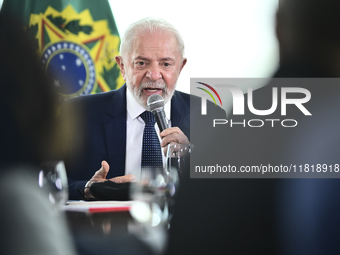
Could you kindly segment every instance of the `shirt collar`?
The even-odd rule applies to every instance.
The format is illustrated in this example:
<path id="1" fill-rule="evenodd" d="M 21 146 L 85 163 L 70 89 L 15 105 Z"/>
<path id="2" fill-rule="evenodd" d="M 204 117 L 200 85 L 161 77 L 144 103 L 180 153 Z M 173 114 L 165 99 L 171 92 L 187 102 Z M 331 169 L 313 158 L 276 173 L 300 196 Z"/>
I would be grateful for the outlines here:
<path id="1" fill-rule="evenodd" d="M 127 112 L 131 119 L 135 119 L 146 110 L 146 109 L 139 104 L 129 89 L 128 87 L 126 90 L 127 108 Z M 170 114 L 171 104 L 171 100 L 168 100 L 170 101 L 166 103 L 164 107 L 165 114 L 168 121 L 170 120 Z"/>

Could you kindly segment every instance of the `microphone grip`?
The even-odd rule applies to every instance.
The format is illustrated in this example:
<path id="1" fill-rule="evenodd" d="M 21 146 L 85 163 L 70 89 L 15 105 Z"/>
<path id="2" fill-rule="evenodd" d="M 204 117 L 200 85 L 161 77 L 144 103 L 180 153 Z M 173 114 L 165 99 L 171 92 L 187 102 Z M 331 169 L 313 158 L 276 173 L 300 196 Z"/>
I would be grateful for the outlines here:
<path id="1" fill-rule="evenodd" d="M 161 133 L 164 129 L 168 128 L 168 124 L 166 119 L 166 115 L 165 114 L 164 109 L 160 109 L 162 110 L 156 110 L 152 111 L 156 120 L 158 126 Z"/>

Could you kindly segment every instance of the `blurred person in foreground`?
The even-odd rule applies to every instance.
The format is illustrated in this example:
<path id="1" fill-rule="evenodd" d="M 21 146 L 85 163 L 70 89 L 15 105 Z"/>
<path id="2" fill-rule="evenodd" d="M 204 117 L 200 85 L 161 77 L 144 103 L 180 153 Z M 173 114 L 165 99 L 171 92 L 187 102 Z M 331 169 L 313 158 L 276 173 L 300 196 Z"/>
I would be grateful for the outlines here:
<path id="1" fill-rule="evenodd" d="M 330 179 L 213 179 L 200 180 L 185 178 L 181 186 L 170 231 L 168 254 L 329 254 L 340 254 L 340 241 L 338 213 L 340 209 L 340 182 L 338 178 Z M 310 85 L 303 86 L 308 89 L 312 96 L 310 101 L 304 105 L 313 116 L 306 116 L 296 107 L 287 108 L 287 118 L 298 120 L 298 125 L 293 128 L 284 128 L 277 124 L 274 128 L 269 125 L 257 128 L 238 126 L 224 130 L 218 138 L 210 138 L 220 146 L 220 153 L 215 156 L 215 164 L 226 165 L 245 166 L 305 164 L 313 165 L 320 164 L 335 165 L 340 163 L 340 118 L 338 117 L 340 109 L 340 86 L 337 80 L 330 81 L 324 84 L 313 84 L 318 80 L 312 79 Z M 277 17 L 277 36 L 280 48 L 280 65 L 273 78 L 337 78 L 340 74 L 340 28 L 339 1 L 331 0 L 284 0 L 280 2 Z M 254 104 L 255 109 L 269 109 L 272 104 L 272 87 L 282 88 L 302 86 L 297 79 L 285 84 L 279 83 L 277 79 L 272 79 L 267 86 L 253 92 Z M 252 119 L 259 119 L 263 117 L 247 112 L 239 118 L 233 115 L 233 122 Z M 271 115 L 270 119 L 284 119 L 279 110 Z"/>
<path id="2" fill-rule="evenodd" d="M 169 127 L 160 133 L 157 124 L 155 128 L 158 138 L 153 139 L 159 141 L 158 152 L 172 141 L 181 144 L 188 144 L 190 139 L 190 114 L 200 112 L 200 99 L 176 90 L 178 78 L 187 61 L 184 55 L 184 42 L 177 29 L 164 20 L 152 18 L 145 18 L 130 25 L 123 36 L 120 51 L 122 56 L 115 56 L 126 84 L 117 90 L 98 94 L 84 96 L 69 100 L 69 103 L 75 107 L 83 109 L 86 114 L 85 134 L 80 140 L 86 141 L 81 156 L 77 158 L 73 156 L 71 148 L 71 159 L 68 170 L 70 199 L 83 199 L 78 191 L 83 192 L 87 198 L 91 198 L 90 185 L 95 182 L 103 182 L 109 180 L 115 182 L 128 182 L 138 179 L 141 172 L 142 160 L 143 132 L 145 125 L 141 115 L 148 112 L 147 99 L 152 95 L 157 94 L 163 96 L 165 104 L 164 109 Z M 208 111 L 212 110 L 223 117 L 225 113 L 221 108 L 213 106 L 209 101 Z M 190 109 L 190 103 L 197 102 L 197 109 Z M 165 165 L 165 157 L 163 153 L 162 164 Z M 96 172 L 101 164 L 103 166 Z M 157 157 L 151 157 L 152 161 Z"/>
<path id="3" fill-rule="evenodd" d="M 1 235 L 0 247 L 3 254 L 53 254 L 57 255 L 76 254 L 63 215 L 56 215 L 54 208 L 48 199 L 48 195 L 38 185 L 38 174 L 40 170 L 39 165 L 45 161 L 58 159 L 65 150 L 64 144 L 71 136 L 72 123 L 69 118 L 67 123 L 57 119 L 58 101 L 40 67 L 37 54 L 31 44 L 29 37 L 24 34 L 23 26 L 17 24 L 15 20 L 0 13 L 0 74 L 1 80 L 0 113 L 1 122 L 0 129 L 0 167 L 1 211 L 0 215 Z"/>

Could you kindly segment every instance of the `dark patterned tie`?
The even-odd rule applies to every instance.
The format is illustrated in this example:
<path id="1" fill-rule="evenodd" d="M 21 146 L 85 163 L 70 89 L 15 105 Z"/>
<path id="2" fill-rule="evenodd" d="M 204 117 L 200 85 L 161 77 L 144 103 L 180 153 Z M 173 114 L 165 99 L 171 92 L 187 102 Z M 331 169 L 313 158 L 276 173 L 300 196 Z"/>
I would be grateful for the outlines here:
<path id="1" fill-rule="evenodd" d="M 155 128 L 155 119 L 152 113 L 148 111 L 144 111 L 140 116 L 144 120 L 145 124 L 144 133 L 143 133 L 142 156 L 142 164 L 141 162 L 142 169 L 149 168 L 162 168 L 163 166 L 162 157 L 162 153 L 160 143 Z"/>

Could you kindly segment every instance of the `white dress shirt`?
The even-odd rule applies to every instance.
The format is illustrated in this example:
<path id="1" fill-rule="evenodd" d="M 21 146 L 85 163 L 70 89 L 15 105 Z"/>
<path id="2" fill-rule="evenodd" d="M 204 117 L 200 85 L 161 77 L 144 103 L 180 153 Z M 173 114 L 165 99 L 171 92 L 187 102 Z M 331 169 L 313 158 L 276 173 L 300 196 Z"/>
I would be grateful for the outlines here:
<path id="1" fill-rule="evenodd" d="M 128 88 L 126 93 L 127 109 L 127 129 L 126 136 L 127 134 L 126 145 L 125 172 L 125 174 L 131 174 L 135 175 L 137 180 L 140 178 L 141 166 L 142 150 L 143 134 L 145 123 L 139 115 L 146 110 L 137 102 L 132 94 Z M 171 104 L 171 100 L 165 104 L 164 109 L 169 126 L 171 128 L 170 114 Z M 159 129 L 157 123 L 155 123 L 155 129 L 161 143 L 161 139 L 159 135 Z M 163 167 L 165 164 L 165 157 L 163 152 Z"/>

